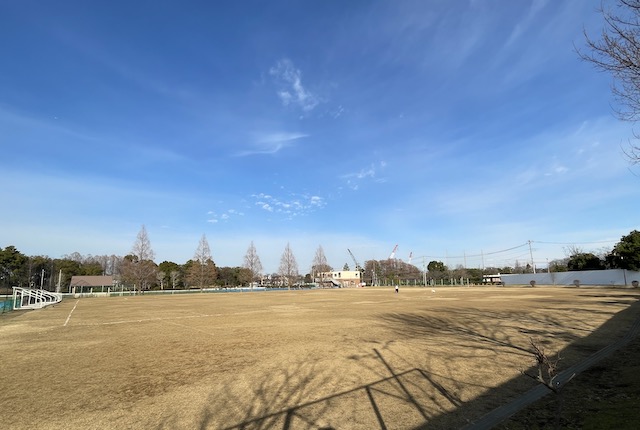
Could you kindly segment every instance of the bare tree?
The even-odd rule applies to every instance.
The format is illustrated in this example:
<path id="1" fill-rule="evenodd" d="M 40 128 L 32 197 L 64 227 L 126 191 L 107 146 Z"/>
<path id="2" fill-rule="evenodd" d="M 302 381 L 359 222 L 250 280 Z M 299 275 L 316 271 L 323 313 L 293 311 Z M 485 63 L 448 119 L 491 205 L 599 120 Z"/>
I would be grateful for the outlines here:
<path id="1" fill-rule="evenodd" d="M 78 263 L 84 263 L 85 257 L 78 252 L 72 252 L 74 253 L 64 255 L 63 254 L 62 259 L 74 261 Z"/>
<path id="2" fill-rule="evenodd" d="M 322 247 L 323 246 L 319 246 L 316 252 L 313 260 L 311 269 L 312 279 L 315 282 L 316 277 L 320 274 L 324 275 L 326 273 L 332 271 L 332 267 L 328 265 L 328 263 Z M 321 278 L 321 282 L 325 281 Z M 324 278 L 324 276 L 321 277 Z"/>
<path id="3" fill-rule="evenodd" d="M 536 372 L 534 375 L 523 370 L 523 374 L 543 384 L 553 391 L 557 391 L 557 385 L 555 382 L 558 372 L 558 364 L 561 359 L 559 353 L 554 360 L 549 357 L 541 343 L 531 338 L 530 343 L 533 349 L 531 352 L 536 361 Z"/>
<path id="4" fill-rule="evenodd" d="M 583 254 L 585 252 L 583 248 L 577 245 L 573 244 L 562 247 L 566 257 L 568 258 L 575 255 L 579 254 Z"/>
<path id="5" fill-rule="evenodd" d="M 156 278 L 159 283 L 160 283 L 160 289 L 163 290 L 164 288 L 164 281 L 166 274 L 165 272 L 158 270 L 156 274 Z"/>
<path id="6" fill-rule="evenodd" d="M 178 283 L 180 275 L 180 272 L 176 270 L 172 270 L 170 274 L 170 277 L 172 285 L 172 289 L 176 289 L 176 286 Z"/>
<path id="7" fill-rule="evenodd" d="M 212 259 L 209 245 L 205 235 L 203 234 L 200 240 L 198 247 L 195 252 L 194 257 L 192 261 L 193 263 L 190 267 L 187 273 L 187 279 L 189 284 L 197 286 L 202 289 L 213 284 L 216 280 L 217 270 L 215 265 Z"/>
<path id="8" fill-rule="evenodd" d="M 137 236 L 130 255 L 125 256 L 121 269 L 123 280 L 133 283 L 134 286 L 139 292 L 148 288 L 156 279 L 156 275 L 157 267 L 153 260 L 155 258 L 145 226 L 143 225 Z"/>
<path id="9" fill-rule="evenodd" d="M 253 290 L 253 283 L 258 280 L 261 274 L 263 269 L 261 261 L 258 255 L 255 247 L 253 241 L 250 244 L 250 245 L 244 258 L 244 267 L 250 271 L 250 278 L 251 287 Z"/>
<path id="10" fill-rule="evenodd" d="M 621 107 L 615 108 L 615 113 L 620 119 L 633 122 L 640 120 L 640 0 L 616 0 L 616 8 L 601 6 L 599 10 L 604 19 L 604 26 L 598 39 L 594 39 L 584 32 L 588 53 L 576 48 L 577 53 L 582 59 L 591 63 L 599 70 L 610 73 L 614 80 L 612 90 L 614 97 L 619 103 Z M 630 161 L 634 164 L 640 163 L 640 145 L 631 143 L 625 152 Z M 634 132 L 634 138 L 639 139 L 640 135 Z"/>
<path id="11" fill-rule="evenodd" d="M 560 421 L 564 400 L 562 395 L 564 386 L 575 377 L 575 373 L 561 385 L 557 378 L 559 373 L 559 369 L 558 365 L 561 359 L 559 352 L 554 360 L 549 356 L 540 342 L 530 338 L 530 344 L 534 350 L 531 351 L 536 361 L 536 372 L 532 374 L 525 371 L 521 371 L 525 375 L 544 385 L 557 395 L 556 414 L 556 419 L 555 428 L 560 428 Z"/>
<path id="12" fill-rule="evenodd" d="M 278 274 L 283 277 L 286 281 L 289 290 L 291 286 L 295 281 L 299 276 L 298 266 L 294 255 L 288 242 L 281 257 L 281 259 Z"/>

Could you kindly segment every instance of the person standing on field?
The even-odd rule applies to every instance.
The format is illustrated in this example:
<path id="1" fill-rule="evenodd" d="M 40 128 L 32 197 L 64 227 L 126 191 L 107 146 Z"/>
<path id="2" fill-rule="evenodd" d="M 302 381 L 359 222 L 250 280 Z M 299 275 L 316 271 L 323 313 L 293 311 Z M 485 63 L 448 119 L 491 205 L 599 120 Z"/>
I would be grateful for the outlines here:
<path id="1" fill-rule="evenodd" d="M 395 287 L 395 293 L 398 293 L 399 292 L 399 288 L 397 284 Z"/>

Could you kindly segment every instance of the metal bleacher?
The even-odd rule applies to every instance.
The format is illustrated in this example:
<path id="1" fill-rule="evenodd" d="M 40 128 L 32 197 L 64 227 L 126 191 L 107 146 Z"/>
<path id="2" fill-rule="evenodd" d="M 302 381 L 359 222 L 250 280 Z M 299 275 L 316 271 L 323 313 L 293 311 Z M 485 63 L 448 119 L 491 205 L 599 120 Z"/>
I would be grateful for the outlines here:
<path id="1" fill-rule="evenodd" d="M 13 310 L 24 309 L 40 309 L 46 306 L 55 304 L 62 301 L 62 294 L 48 291 L 41 289 L 37 289 L 18 287 L 13 287 Z"/>

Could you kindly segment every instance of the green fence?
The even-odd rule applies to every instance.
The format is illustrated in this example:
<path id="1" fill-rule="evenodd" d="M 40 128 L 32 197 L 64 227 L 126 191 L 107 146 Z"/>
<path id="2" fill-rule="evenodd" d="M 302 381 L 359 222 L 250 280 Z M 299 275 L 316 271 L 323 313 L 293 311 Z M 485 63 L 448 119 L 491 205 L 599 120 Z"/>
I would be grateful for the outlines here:
<path id="1" fill-rule="evenodd" d="M 13 298 L 0 298 L 0 314 L 3 313 L 8 312 L 13 310 L 13 306 L 14 302 Z"/>

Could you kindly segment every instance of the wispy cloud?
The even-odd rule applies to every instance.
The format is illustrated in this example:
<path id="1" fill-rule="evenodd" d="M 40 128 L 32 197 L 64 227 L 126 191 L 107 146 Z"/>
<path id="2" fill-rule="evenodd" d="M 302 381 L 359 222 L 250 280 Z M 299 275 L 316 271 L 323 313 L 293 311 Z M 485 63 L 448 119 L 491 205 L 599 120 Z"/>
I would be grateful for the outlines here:
<path id="1" fill-rule="evenodd" d="M 381 161 L 376 164 L 372 163 L 368 168 L 363 168 L 358 171 L 342 175 L 342 178 L 346 180 L 347 186 L 353 190 L 359 190 L 360 184 L 364 181 L 369 180 L 380 183 L 386 182 L 386 178 L 379 176 L 380 172 L 386 168 L 387 163 L 385 161 Z"/>
<path id="2" fill-rule="evenodd" d="M 250 149 L 246 149 L 236 153 L 235 156 L 240 157 L 253 155 L 270 154 L 274 154 L 285 148 L 293 145 L 295 141 L 309 136 L 308 134 L 287 132 L 275 132 L 271 133 L 265 133 L 257 134 L 253 139 Z"/>
<path id="3" fill-rule="evenodd" d="M 259 208 L 269 212 L 283 215 L 288 218 L 292 218 L 310 213 L 326 206 L 326 200 L 322 197 L 315 195 L 308 195 L 292 194 L 284 198 L 280 197 L 276 197 L 270 194 L 262 193 L 251 195 L 255 200 L 255 205 Z"/>
<path id="4" fill-rule="evenodd" d="M 261 135 L 257 139 L 257 143 L 266 144 L 278 143 L 283 142 L 295 140 L 306 137 L 308 137 L 308 134 L 299 133 L 281 132 L 274 133 L 270 133 Z"/>
<path id="5" fill-rule="evenodd" d="M 97 37 L 81 37 L 69 28 L 56 29 L 56 35 L 65 43 L 85 56 L 123 79 L 131 82 L 143 89 L 165 97 L 181 101 L 191 101 L 195 99 L 197 94 L 193 90 L 178 82 L 168 80 L 160 74 L 166 67 L 151 67 L 147 65 L 139 58 L 128 58 L 122 53 L 116 53 L 105 44 L 98 41 Z"/>
<path id="6" fill-rule="evenodd" d="M 294 105 L 306 112 L 311 112 L 320 102 L 320 98 L 315 94 L 306 88 L 302 83 L 302 74 L 300 70 L 296 68 L 291 60 L 285 58 L 277 62 L 269 71 L 270 75 L 273 77 L 278 88 L 277 94 L 284 106 Z"/>
<path id="7" fill-rule="evenodd" d="M 516 23 L 509 37 L 503 46 L 510 47 L 515 43 L 529 30 L 537 16 L 544 8 L 548 2 L 548 0 L 534 0 L 529 9 L 526 17 L 520 21 Z"/>
<path id="8" fill-rule="evenodd" d="M 619 152 L 611 149 L 611 143 L 615 144 L 624 133 L 626 124 L 617 122 L 614 118 L 604 117 L 600 119 L 575 125 L 568 124 L 555 130 L 545 131 L 516 143 L 520 148 L 517 159 L 505 157 L 493 167 L 500 169 L 501 175 L 486 175 L 480 182 L 464 184 L 452 182 L 449 190 L 435 199 L 438 210 L 445 214 L 462 214 L 472 206 L 477 217 L 484 211 L 490 215 L 493 208 L 499 207 L 508 212 L 518 207 L 529 207 L 532 196 L 537 196 L 549 206 L 581 208 L 592 207 L 628 195 L 629 191 L 623 187 L 610 187 L 609 180 L 627 175 L 627 167 Z M 601 146 L 600 141 L 609 143 Z"/>
<path id="9" fill-rule="evenodd" d="M 47 117 L 38 116 L 32 113 L 21 112 L 13 107 L 4 104 L 0 104 L 0 124 L 4 128 L 9 127 L 27 130 L 31 133 L 47 133 L 48 136 L 54 135 L 58 135 L 67 139 L 71 138 L 76 139 L 95 142 L 99 140 L 96 137 L 85 133 L 79 130 L 77 126 L 67 123 L 55 116 Z"/>

